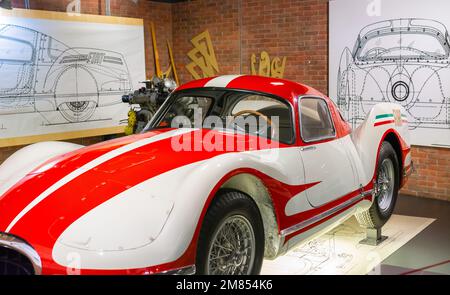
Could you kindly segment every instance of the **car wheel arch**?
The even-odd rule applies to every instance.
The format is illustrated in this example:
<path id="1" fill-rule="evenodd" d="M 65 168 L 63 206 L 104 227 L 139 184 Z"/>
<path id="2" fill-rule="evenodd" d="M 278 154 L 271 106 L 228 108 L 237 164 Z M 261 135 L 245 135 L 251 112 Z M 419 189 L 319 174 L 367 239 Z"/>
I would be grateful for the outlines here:
<path id="1" fill-rule="evenodd" d="M 397 156 L 398 162 L 399 171 L 402 171 L 403 164 L 402 149 L 400 141 L 398 135 L 391 131 L 386 134 L 382 141 L 382 142 L 385 141 L 390 143 L 394 149 L 395 152 Z M 403 177 L 402 173 L 399 173 L 399 183 L 402 183 L 402 177 Z"/>
<path id="2" fill-rule="evenodd" d="M 191 170 L 188 176 L 183 179 L 180 184 L 179 191 L 195 191 L 193 198 L 198 197 L 197 201 L 198 219 L 190 241 L 182 255 L 175 260 L 173 263 L 186 265 L 194 263 L 198 246 L 198 241 L 201 229 L 206 215 L 214 200 L 221 196 L 221 190 L 230 189 L 245 194 L 256 203 L 263 220 L 265 235 L 265 257 L 270 259 L 277 257 L 282 249 L 284 238 L 280 236 L 279 219 L 279 213 L 269 192 L 269 186 L 265 182 L 264 175 L 254 168 L 250 168 L 252 165 L 245 166 L 237 165 L 232 161 L 225 161 L 226 165 L 213 165 L 213 163 L 208 163 L 208 167 L 214 167 L 207 177 L 210 181 L 214 179 L 211 186 L 205 191 L 200 192 L 191 185 L 196 179 L 200 178 L 205 179 L 204 170 L 204 163 L 195 169 Z M 243 179 L 253 180 L 253 187 Z M 265 191 L 260 191 L 253 189 L 257 185 Z M 271 233 L 267 235 L 266 228 Z M 187 199 L 192 203 L 192 198 Z M 266 207 L 262 204 L 270 204 Z M 270 210 L 264 210 L 264 208 L 270 208 Z M 270 224 L 274 226 L 267 226 Z"/>
<path id="3" fill-rule="evenodd" d="M 278 254 L 282 244 L 282 239 L 279 233 L 279 227 L 277 215 L 274 206 L 272 198 L 263 180 L 256 176 L 250 173 L 238 173 L 225 180 L 215 195 L 215 197 L 220 197 L 221 192 L 228 190 L 236 191 L 244 194 L 254 201 L 258 208 L 263 219 L 265 242 L 265 247 L 264 256 L 267 258 L 275 258 Z"/>

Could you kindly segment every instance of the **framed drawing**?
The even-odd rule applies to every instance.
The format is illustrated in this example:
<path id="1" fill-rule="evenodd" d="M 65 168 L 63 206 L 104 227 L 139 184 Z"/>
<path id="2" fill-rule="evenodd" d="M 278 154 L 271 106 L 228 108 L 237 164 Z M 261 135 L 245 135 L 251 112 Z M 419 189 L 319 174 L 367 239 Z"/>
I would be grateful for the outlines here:
<path id="1" fill-rule="evenodd" d="M 45 140 L 58 140 L 123 132 L 124 126 L 120 123 L 127 118 L 128 106 L 121 101 L 121 96 L 138 87 L 138 83 L 145 79 L 145 58 L 143 20 L 137 19 L 90 15 L 81 15 L 53 12 L 15 9 L 11 11 L 0 10 L 0 146 L 6 146 L 24 144 Z"/>
<path id="2" fill-rule="evenodd" d="M 450 39 L 448 31 L 450 27 L 450 18 L 447 12 L 450 8 L 450 1 L 441 0 L 422 1 L 418 0 L 376 1 L 345 0 L 334 0 L 329 3 L 330 7 L 329 34 L 329 94 L 335 101 L 346 118 L 356 127 L 365 117 L 374 105 L 381 102 L 396 102 L 405 108 L 411 135 L 411 143 L 417 145 L 450 147 Z M 347 10 L 352 6 L 352 11 Z"/>

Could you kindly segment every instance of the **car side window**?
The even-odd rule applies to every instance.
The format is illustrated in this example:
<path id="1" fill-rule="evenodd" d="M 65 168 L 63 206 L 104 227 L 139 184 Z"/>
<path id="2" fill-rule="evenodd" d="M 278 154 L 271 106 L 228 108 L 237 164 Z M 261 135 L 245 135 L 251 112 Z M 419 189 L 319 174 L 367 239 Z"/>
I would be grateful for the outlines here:
<path id="1" fill-rule="evenodd" d="M 329 109 L 326 103 L 323 99 L 317 98 L 307 98 L 300 98 L 300 126 L 302 139 L 306 142 L 312 142 L 331 138 L 335 137 L 336 132 L 332 121 Z"/>
<path id="2" fill-rule="evenodd" d="M 175 117 L 180 116 L 187 118 L 192 126 L 196 125 L 195 124 L 195 112 L 197 111 L 202 116 L 202 120 L 205 118 L 212 104 L 213 99 L 206 97 L 200 97 L 182 96 L 177 98 L 175 102 L 172 104 L 162 120 L 157 127 L 176 127 L 172 125 L 172 121 Z"/>
<path id="3" fill-rule="evenodd" d="M 291 144 L 294 140 L 294 131 L 291 113 L 288 103 L 267 96 L 254 94 L 250 94 L 243 97 L 231 107 L 230 114 L 232 116 L 243 115 L 246 119 L 250 116 L 255 116 L 255 118 L 262 116 L 271 123 L 273 128 L 272 128 L 261 133 L 268 133 L 267 136 L 272 139 L 284 143 Z M 260 126 L 254 126 L 254 130 L 260 130 Z"/>

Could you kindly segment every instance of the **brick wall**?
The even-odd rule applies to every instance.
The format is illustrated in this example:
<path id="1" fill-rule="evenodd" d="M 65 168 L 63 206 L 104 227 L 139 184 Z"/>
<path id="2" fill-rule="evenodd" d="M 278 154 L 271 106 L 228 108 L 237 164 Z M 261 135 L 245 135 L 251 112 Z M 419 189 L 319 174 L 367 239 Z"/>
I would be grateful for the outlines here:
<path id="1" fill-rule="evenodd" d="M 439 199 L 450 201 L 450 150 L 445 148 L 419 147 L 413 147 L 411 152 L 414 163 L 415 171 L 411 176 L 406 186 L 402 191 L 405 194 L 417 196 L 421 196 Z"/>
<path id="2" fill-rule="evenodd" d="M 181 82 L 186 82 L 192 79 L 185 67 L 191 60 L 185 55 L 192 47 L 190 40 L 191 38 L 207 29 L 210 33 L 216 57 L 219 65 L 220 73 L 240 73 L 239 34 L 238 1 L 229 0 L 219 1 L 209 0 L 207 1 L 193 1 L 178 3 L 174 4 L 172 11 L 173 27 L 174 55 Z"/>
<path id="3" fill-rule="evenodd" d="M 300 81 L 327 94 L 328 49 L 327 40 L 327 20 L 328 2 L 321 0 L 296 1 L 290 0 L 272 0 L 268 1 L 252 0 L 250 1 L 242 1 L 242 65 L 243 73 L 250 73 L 250 57 L 253 52 L 258 55 L 261 50 L 266 50 L 273 57 L 287 57 L 286 66 L 284 77 L 296 81 Z"/>
<path id="4" fill-rule="evenodd" d="M 174 4 L 172 12 L 173 28 L 174 54 L 182 83 L 192 79 L 185 67 L 190 61 L 186 54 L 193 47 L 189 39 L 207 29 L 210 33 L 220 69 L 220 74 L 237 73 L 251 73 L 250 66 L 250 57 L 253 52 L 258 57 L 262 49 L 267 51 L 272 58 L 276 56 L 288 58 L 285 71 L 285 78 L 303 82 L 327 93 L 327 73 L 328 69 L 327 58 L 328 53 L 327 36 L 327 20 L 328 2 L 324 0 L 224 0 L 220 1 L 210 0 L 202 1 L 188 1 Z"/>
<path id="5" fill-rule="evenodd" d="M 210 32 L 220 70 L 219 74 L 250 73 L 250 55 L 255 52 L 258 56 L 261 50 L 267 50 L 271 57 L 287 57 L 285 78 L 303 82 L 327 94 L 328 62 L 328 0 L 200 0 L 169 4 L 158 3 L 140 0 L 138 5 L 126 0 L 112 0 L 112 15 L 144 18 L 147 30 L 149 21 L 153 20 L 156 26 L 159 52 L 163 69 L 168 63 L 166 39 L 173 41 L 174 55 L 181 81 L 186 82 L 192 79 L 185 67 L 190 61 L 185 54 L 193 47 L 189 40 L 206 29 Z M 423 147 L 412 147 L 412 155 L 416 170 L 402 192 L 411 195 L 450 200 L 450 149 Z M 31 4 L 33 9 L 65 11 L 68 0 L 33 0 Z M 82 0 L 81 5 L 82 13 L 104 14 L 104 1 Z M 153 59 L 151 43 L 146 43 L 147 72 L 150 77 L 153 72 Z M 8 155 L 17 148 L 0 149 L 0 162 Z M 97 142 L 103 138 L 81 139 L 85 144 Z M 23 1 L 15 0 L 15 7 L 20 7 Z"/>

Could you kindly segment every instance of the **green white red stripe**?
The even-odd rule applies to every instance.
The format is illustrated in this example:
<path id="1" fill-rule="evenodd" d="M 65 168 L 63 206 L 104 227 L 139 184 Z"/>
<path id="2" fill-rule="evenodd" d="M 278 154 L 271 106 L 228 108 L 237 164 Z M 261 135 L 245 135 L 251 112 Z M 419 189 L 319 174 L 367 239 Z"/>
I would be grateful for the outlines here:
<path id="1" fill-rule="evenodd" d="M 386 114 L 382 114 L 376 115 L 375 120 L 374 126 L 378 126 L 388 124 L 395 123 L 394 113 L 386 113 Z M 405 114 L 401 114 L 401 118 L 402 123 L 407 123 L 407 118 Z"/>

